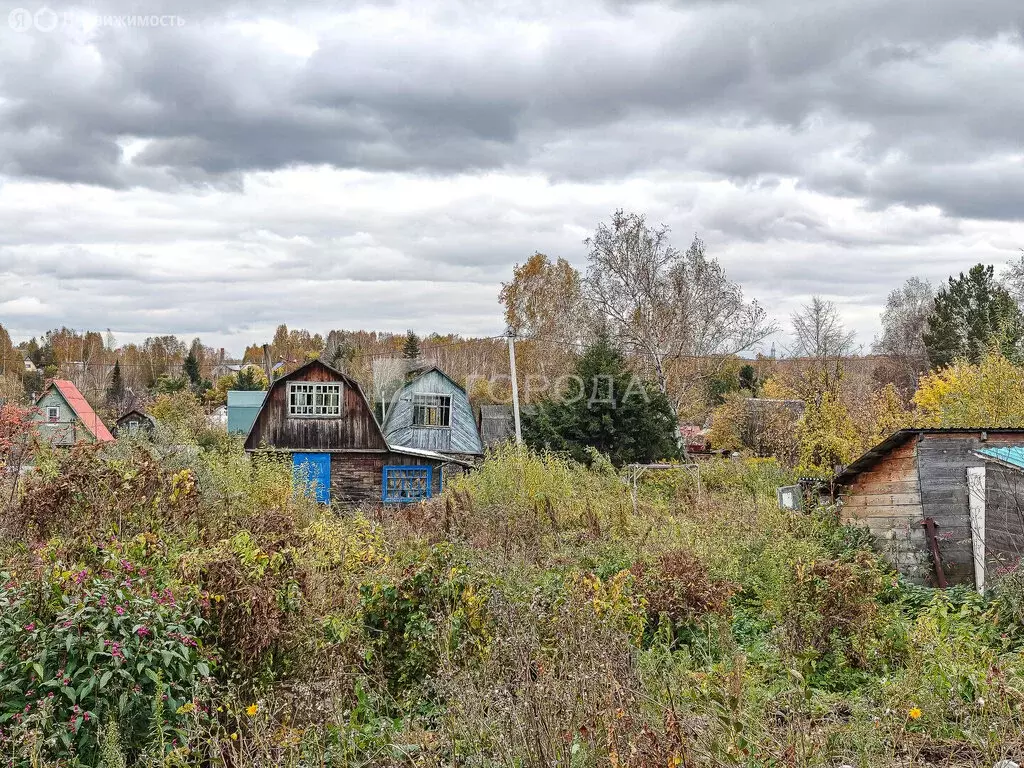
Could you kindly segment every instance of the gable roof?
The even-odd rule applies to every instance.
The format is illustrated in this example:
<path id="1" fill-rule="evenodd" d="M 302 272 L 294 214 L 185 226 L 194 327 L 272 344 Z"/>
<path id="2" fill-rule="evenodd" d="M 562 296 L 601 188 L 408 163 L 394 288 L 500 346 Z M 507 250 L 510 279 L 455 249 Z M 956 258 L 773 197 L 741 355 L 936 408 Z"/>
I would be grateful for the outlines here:
<path id="1" fill-rule="evenodd" d="M 155 424 L 155 419 L 151 416 L 138 408 L 132 408 L 117 418 L 117 424 L 118 424 L 132 416 L 136 416 Z"/>
<path id="2" fill-rule="evenodd" d="M 247 450 L 254 450 L 257 446 L 254 440 L 254 433 L 266 409 L 274 402 L 273 393 L 279 388 L 284 387 L 292 380 L 300 380 L 307 370 L 313 367 L 320 367 L 326 370 L 343 382 L 345 387 L 358 394 L 366 409 L 367 425 L 379 439 L 384 446 L 388 445 L 383 432 L 373 413 L 373 409 L 361 387 L 355 379 L 317 358 L 309 361 L 293 371 L 274 380 L 267 391 L 255 393 L 264 397 L 249 428 L 244 445 Z M 229 407 L 229 420 L 231 412 Z"/>
<path id="3" fill-rule="evenodd" d="M 99 442 L 113 441 L 114 438 L 73 382 L 68 380 L 54 379 L 37 400 L 37 404 L 44 397 L 51 387 L 56 388 L 62 397 L 78 418 L 86 430 Z"/>
<path id="4" fill-rule="evenodd" d="M 938 428 L 905 429 L 895 432 L 867 451 L 844 468 L 842 472 L 838 474 L 834 481 L 835 485 L 848 485 L 861 473 L 870 469 L 880 460 L 893 450 L 903 445 L 911 439 L 924 435 L 967 434 L 994 432 L 1024 435 L 1024 428 L 997 427 Z"/>
<path id="5" fill-rule="evenodd" d="M 978 449 L 975 453 L 983 458 L 996 461 L 996 462 L 1017 470 L 1024 471 L 1024 445 L 1009 446 Z"/>

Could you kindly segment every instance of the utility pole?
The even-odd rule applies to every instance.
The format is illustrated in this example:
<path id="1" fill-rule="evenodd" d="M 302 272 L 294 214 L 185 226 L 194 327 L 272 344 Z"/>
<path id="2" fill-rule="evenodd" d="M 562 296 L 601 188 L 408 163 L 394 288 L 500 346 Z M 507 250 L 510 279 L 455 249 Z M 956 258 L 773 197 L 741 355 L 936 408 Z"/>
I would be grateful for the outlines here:
<path id="1" fill-rule="evenodd" d="M 263 366 L 268 382 L 268 386 L 273 383 L 273 364 L 271 358 L 270 348 L 268 344 L 262 344 L 263 358 Z"/>
<path id="2" fill-rule="evenodd" d="M 522 445 L 521 420 L 516 366 L 515 349 L 515 335 L 511 328 L 508 331 L 508 341 L 510 372 L 512 389 L 513 411 L 516 440 L 517 447 Z"/>

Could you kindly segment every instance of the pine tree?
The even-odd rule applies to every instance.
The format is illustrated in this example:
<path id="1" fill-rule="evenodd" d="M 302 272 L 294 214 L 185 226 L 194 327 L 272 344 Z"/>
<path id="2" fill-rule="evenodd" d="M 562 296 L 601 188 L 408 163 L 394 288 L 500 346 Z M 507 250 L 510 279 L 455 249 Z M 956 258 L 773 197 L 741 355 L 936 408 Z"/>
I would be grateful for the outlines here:
<path id="1" fill-rule="evenodd" d="M 125 392 L 125 387 L 119 361 L 116 361 L 111 375 L 111 379 L 106 391 L 106 399 L 108 406 L 115 406 L 123 399 Z"/>
<path id="2" fill-rule="evenodd" d="M 1022 341 L 1024 337 L 1024 316 L 1009 292 L 995 280 L 993 267 L 977 264 L 965 276 L 962 272 L 957 278 L 950 277 L 947 285 L 938 291 L 923 339 L 932 367 L 944 367 L 960 359 L 976 365 L 994 344 L 1003 355 L 1014 362 L 1020 362 Z"/>
<path id="3" fill-rule="evenodd" d="M 202 379 L 199 361 L 197 356 L 194 350 L 190 350 L 183 364 L 183 373 L 188 379 L 193 390 L 199 389 L 202 383 Z"/>
<path id="4" fill-rule="evenodd" d="M 753 397 L 757 397 L 759 389 L 760 383 L 758 379 L 756 370 L 753 365 L 745 364 L 740 368 L 739 375 L 739 383 L 740 389 L 749 391 Z"/>
<path id="5" fill-rule="evenodd" d="M 414 331 L 410 329 L 407 333 L 403 345 L 403 358 L 410 360 L 414 360 L 418 359 L 420 355 L 419 340 Z"/>
<path id="6" fill-rule="evenodd" d="M 656 384 L 641 381 L 630 373 L 621 354 L 606 337 L 599 337 L 576 361 L 574 369 L 576 383 L 570 392 L 540 402 L 536 412 L 525 417 L 523 427 L 524 440 L 532 447 L 565 451 L 582 463 L 590 461 L 590 448 L 607 455 L 616 466 L 634 462 L 649 462 L 679 456 L 676 416 L 667 397 Z"/>

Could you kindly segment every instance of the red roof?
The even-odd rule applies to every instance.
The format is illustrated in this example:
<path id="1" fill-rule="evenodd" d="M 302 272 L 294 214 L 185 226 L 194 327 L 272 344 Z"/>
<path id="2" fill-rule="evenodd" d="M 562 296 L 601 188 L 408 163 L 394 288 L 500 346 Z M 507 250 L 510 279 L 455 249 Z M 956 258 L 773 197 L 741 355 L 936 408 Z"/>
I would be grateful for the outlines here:
<path id="1" fill-rule="evenodd" d="M 73 382 L 66 380 L 54 379 L 51 384 L 56 387 L 70 407 L 78 417 L 84 426 L 98 442 L 114 441 L 114 438 Z"/>

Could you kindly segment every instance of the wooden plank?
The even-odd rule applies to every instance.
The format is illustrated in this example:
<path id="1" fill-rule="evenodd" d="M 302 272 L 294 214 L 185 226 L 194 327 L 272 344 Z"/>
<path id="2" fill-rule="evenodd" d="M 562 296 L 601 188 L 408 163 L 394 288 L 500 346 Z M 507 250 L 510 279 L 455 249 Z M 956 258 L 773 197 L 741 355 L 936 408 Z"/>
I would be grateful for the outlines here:
<path id="1" fill-rule="evenodd" d="M 867 493 L 890 494 L 919 493 L 919 485 L 915 476 L 913 479 L 892 481 L 888 480 L 883 480 L 873 481 L 869 483 L 858 483 L 850 487 L 852 491 Z"/>
<path id="2" fill-rule="evenodd" d="M 878 494 L 872 493 L 853 496 L 846 502 L 848 507 L 867 506 L 896 506 L 921 505 L 921 495 L 917 493 L 897 494 Z"/>

